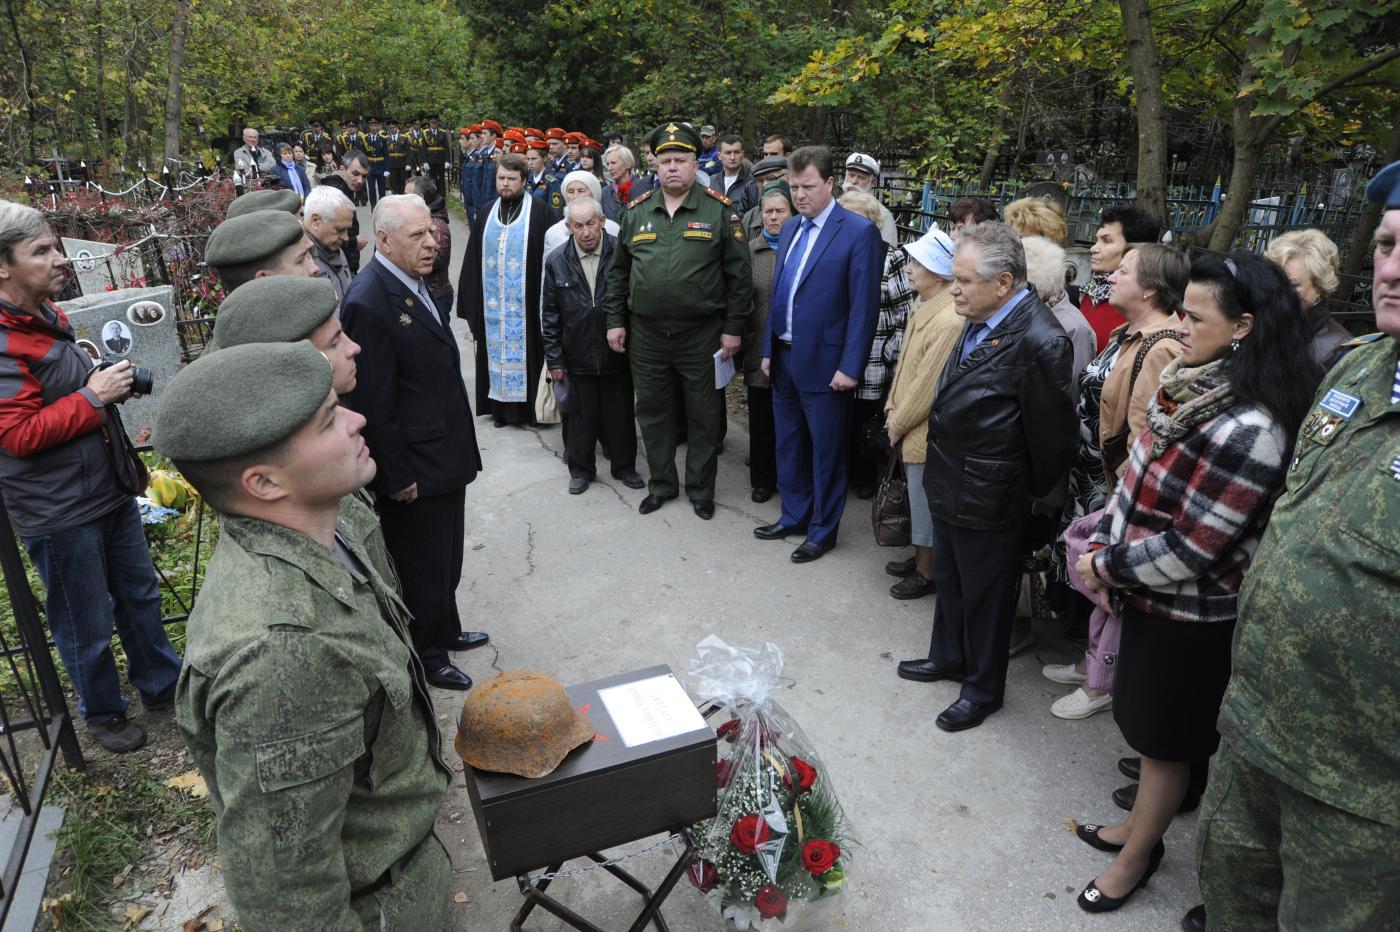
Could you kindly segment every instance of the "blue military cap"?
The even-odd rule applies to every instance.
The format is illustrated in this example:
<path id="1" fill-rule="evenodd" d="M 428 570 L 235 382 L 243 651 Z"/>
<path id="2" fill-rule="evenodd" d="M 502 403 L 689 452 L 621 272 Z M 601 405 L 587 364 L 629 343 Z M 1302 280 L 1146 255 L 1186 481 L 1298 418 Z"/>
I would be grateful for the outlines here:
<path id="1" fill-rule="evenodd" d="M 1400 209 L 1400 160 L 1386 166 L 1370 181 L 1365 190 L 1365 199 L 1369 202 L 1382 204 L 1387 209 Z"/>

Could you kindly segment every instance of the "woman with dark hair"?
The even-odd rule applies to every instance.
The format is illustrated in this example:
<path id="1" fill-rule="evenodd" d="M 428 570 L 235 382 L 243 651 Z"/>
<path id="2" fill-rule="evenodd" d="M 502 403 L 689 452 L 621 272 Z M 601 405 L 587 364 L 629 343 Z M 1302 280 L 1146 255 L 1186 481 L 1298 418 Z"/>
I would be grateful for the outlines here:
<path id="1" fill-rule="evenodd" d="M 600 183 L 604 180 L 603 167 L 603 162 L 600 151 L 596 148 L 585 145 L 580 147 L 577 170 L 585 171 L 599 179 Z"/>
<path id="2" fill-rule="evenodd" d="M 1292 442 L 1322 375 L 1312 356 L 1296 294 L 1277 265 L 1239 250 L 1226 259 L 1206 254 L 1193 263 L 1180 329 L 1181 355 L 1166 366 L 1122 480 L 1076 569 L 1086 587 L 1112 608 L 1123 624 L 1114 689 L 1114 717 L 1127 743 L 1142 755 L 1140 787 L 1128 819 L 1119 825 L 1080 824 L 1075 833 L 1093 848 L 1118 853 L 1113 863 L 1080 893 L 1079 906 L 1090 913 L 1116 910 L 1148 880 L 1164 856 L 1163 835 L 1186 793 L 1191 764 L 1207 760 L 1220 742 L 1215 723 L 1230 670 L 1230 650 L 1241 580 L 1260 539 L 1272 502 L 1281 489 Z"/>
<path id="3" fill-rule="evenodd" d="M 317 154 L 315 167 L 316 175 L 312 180 L 313 186 L 320 183 L 338 171 L 339 165 L 333 145 L 329 142 L 323 142 Z"/>

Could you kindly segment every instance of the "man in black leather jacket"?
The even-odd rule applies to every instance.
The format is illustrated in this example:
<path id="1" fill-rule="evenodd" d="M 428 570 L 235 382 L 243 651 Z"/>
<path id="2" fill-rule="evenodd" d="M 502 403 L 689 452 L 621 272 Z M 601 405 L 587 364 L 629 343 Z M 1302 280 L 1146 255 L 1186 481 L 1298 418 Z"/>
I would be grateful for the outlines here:
<path id="1" fill-rule="evenodd" d="M 1069 470 L 1078 433 L 1071 396 L 1072 350 L 1069 339 L 1048 308 L 1026 284 L 1024 253 L 1017 232 L 1003 223 L 987 222 L 962 230 L 954 260 L 952 293 L 957 311 L 967 322 L 940 378 L 930 417 L 924 483 L 934 524 L 934 577 L 938 593 L 929 657 L 900 663 L 899 676 L 922 682 L 949 680 L 962 683 L 960 698 L 939 715 L 936 724 L 947 732 L 974 727 L 1002 706 L 1020 570 L 1019 555 L 1032 499 L 1048 494 Z"/>
<path id="2" fill-rule="evenodd" d="M 630 488 L 640 489 L 646 484 L 635 469 L 637 446 L 633 415 L 634 396 L 628 356 L 611 351 L 606 338 L 607 327 L 603 304 L 607 291 L 607 277 L 616 239 L 605 232 L 603 207 L 593 197 L 582 197 L 568 204 L 564 218 L 571 238 L 546 258 L 542 293 L 541 322 L 543 352 L 558 398 L 563 392 L 572 396 L 563 414 L 571 494 L 581 494 L 596 476 L 595 449 L 600 439 L 611 462 L 612 475 Z"/>

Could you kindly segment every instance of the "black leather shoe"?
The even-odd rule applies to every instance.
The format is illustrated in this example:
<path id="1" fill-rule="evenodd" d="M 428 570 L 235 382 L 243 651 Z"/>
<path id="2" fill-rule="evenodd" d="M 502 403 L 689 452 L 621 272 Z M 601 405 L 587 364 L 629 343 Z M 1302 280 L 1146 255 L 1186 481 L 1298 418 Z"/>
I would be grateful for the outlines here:
<path id="1" fill-rule="evenodd" d="M 1091 881 L 1078 897 L 1078 904 L 1084 911 L 1093 913 L 1115 911 L 1124 905 L 1136 891 L 1145 887 L 1159 866 L 1164 854 L 1164 843 L 1159 840 L 1150 857 L 1149 866 L 1134 887 L 1121 897 L 1115 898 L 1106 896 L 1097 888 L 1096 883 Z"/>
<path id="2" fill-rule="evenodd" d="M 775 491 L 771 488 L 765 487 L 757 487 L 752 489 L 751 494 L 751 501 L 755 503 L 764 503 L 770 500 Z"/>
<path id="3" fill-rule="evenodd" d="M 1002 703 L 979 703 L 961 697 L 938 715 L 935 724 L 941 729 L 948 732 L 955 732 L 972 728 L 978 726 L 990 715 L 1002 708 Z"/>
<path id="4" fill-rule="evenodd" d="M 438 669 L 426 673 L 427 682 L 434 687 L 455 690 L 469 690 L 473 684 L 472 679 L 466 674 L 451 664 L 447 664 Z"/>
<path id="5" fill-rule="evenodd" d="M 568 489 L 569 494 L 576 495 L 581 494 L 589 488 L 590 480 L 586 477 L 579 476 L 571 478 Z"/>
<path id="6" fill-rule="evenodd" d="M 779 522 L 754 528 L 753 533 L 756 538 L 762 540 L 779 540 L 790 535 L 805 534 L 807 529 L 803 527 L 785 526 Z"/>
<path id="7" fill-rule="evenodd" d="M 1117 766 L 1120 772 L 1131 780 L 1136 781 L 1140 780 L 1141 757 L 1126 757 L 1118 759 Z"/>
<path id="8" fill-rule="evenodd" d="M 1075 827 L 1076 836 L 1090 846 L 1100 851 L 1117 852 L 1122 850 L 1123 845 L 1110 843 L 1100 837 L 1098 833 L 1104 827 L 1093 823 L 1081 823 Z"/>
<path id="9" fill-rule="evenodd" d="M 904 577 L 915 571 L 916 565 L 916 558 L 912 556 L 905 560 L 888 562 L 885 566 L 885 572 L 891 576 L 900 577 Z"/>
<path id="10" fill-rule="evenodd" d="M 661 497 L 653 494 L 648 494 L 642 501 L 638 507 L 639 514 L 645 515 L 659 510 L 667 499 Z"/>
<path id="11" fill-rule="evenodd" d="M 462 632 L 447 640 L 443 645 L 444 649 L 455 651 L 471 650 L 483 646 L 489 642 L 489 635 L 484 632 Z"/>
<path id="12" fill-rule="evenodd" d="M 804 541 L 791 555 L 792 562 L 800 564 L 813 562 L 834 548 L 835 544 L 830 542 L 824 544 L 820 544 L 809 539 Z"/>
<path id="13" fill-rule="evenodd" d="M 1131 811 L 1135 803 L 1139 784 L 1133 783 L 1115 790 L 1112 795 L 1113 802 L 1121 808 L 1127 811 Z M 1178 810 L 1178 814 L 1190 813 L 1198 807 L 1200 802 L 1200 794 L 1188 789 Z"/>
<path id="14" fill-rule="evenodd" d="M 936 593 L 936 588 L 932 580 L 925 578 L 915 570 L 891 586 L 890 593 L 893 598 L 901 600 L 912 600 Z"/>
<path id="15" fill-rule="evenodd" d="M 964 672 L 943 670 L 937 667 L 933 661 L 928 659 L 900 661 L 897 668 L 897 675 L 901 678 L 918 682 L 933 682 L 947 680 L 961 683 L 965 676 Z"/>
<path id="16" fill-rule="evenodd" d="M 1207 919 L 1205 904 L 1199 904 L 1188 911 L 1182 919 L 1181 926 L 1184 932 L 1205 932 Z"/>
<path id="17" fill-rule="evenodd" d="M 640 489 L 645 487 L 646 482 L 634 468 L 615 477 L 627 487 L 633 489 Z"/>
<path id="18" fill-rule="evenodd" d="M 713 518 L 715 510 L 715 504 L 713 500 L 701 499 L 703 500 L 692 500 L 692 505 L 694 513 L 703 520 L 709 520 Z"/>

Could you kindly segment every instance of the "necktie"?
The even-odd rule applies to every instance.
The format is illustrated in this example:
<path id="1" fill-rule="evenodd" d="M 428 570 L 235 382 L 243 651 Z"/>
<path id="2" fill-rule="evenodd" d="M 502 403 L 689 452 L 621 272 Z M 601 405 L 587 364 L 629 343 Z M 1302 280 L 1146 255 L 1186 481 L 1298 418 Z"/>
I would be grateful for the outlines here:
<path id="1" fill-rule="evenodd" d="M 791 297 L 795 289 L 798 272 L 804 254 L 809 233 L 816 226 L 811 219 L 804 218 L 801 224 L 802 228 L 800 233 L 789 252 L 777 283 L 774 296 L 777 308 L 782 316 L 783 325 L 775 332 L 792 334 L 792 324 L 790 317 Z"/>
<path id="2" fill-rule="evenodd" d="M 423 281 L 421 279 L 416 282 L 416 295 L 427 311 L 445 328 L 447 327 L 446 321 L 439 315 L 437 307 L 427 290 Z"/>
<path id="3" fill-rule="evenodd" d="M 976 323 L 969 331 L 962 348 L 959 362 L 962 364 L 976 347 L 980 337 L 987 329 L 986 323 Z"/>

